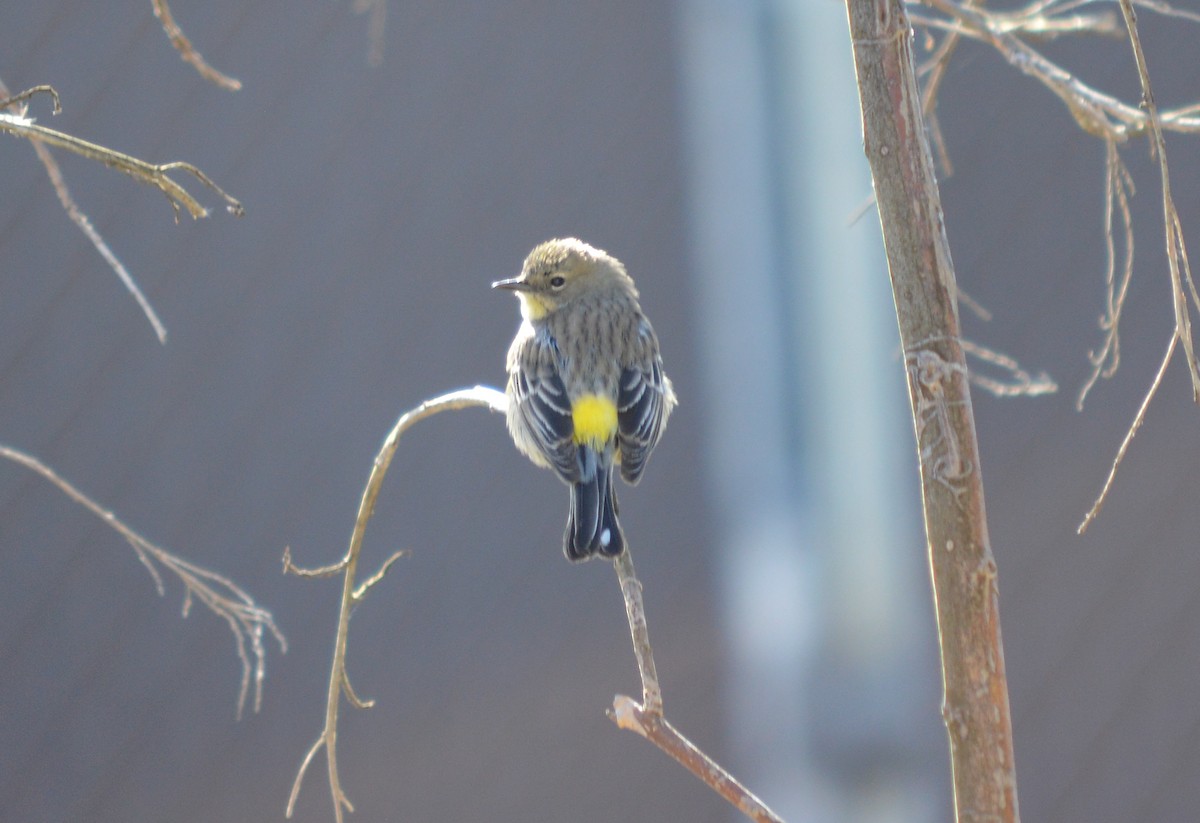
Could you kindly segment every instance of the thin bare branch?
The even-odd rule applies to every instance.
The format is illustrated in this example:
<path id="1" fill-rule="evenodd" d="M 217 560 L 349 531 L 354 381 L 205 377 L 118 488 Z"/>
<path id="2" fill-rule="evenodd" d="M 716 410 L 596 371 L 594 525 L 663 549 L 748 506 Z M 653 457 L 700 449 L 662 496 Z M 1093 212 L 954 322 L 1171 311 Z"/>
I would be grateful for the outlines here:
<path id="1" fill-rule="evenodd" d="M 944 36 L 925 64 L 918 68 L 918 76 L 928 75 L 922 92 L 922 107 L 944 176 L 948 177 L 954 175 L 953 165 L 948 152 L 936 113 L 936 101 L 951 58 L 960 41 L 961 35 L 956 32 L 950 32 Z"/>
<path id="2" fill-rule="evenodd" d="M 299 768 L 291 789 L 287 806 L 288 812 L 288 818 L 296 802 L 306 772 L 318 752 L 326 745 L 327 737 L 323 732 L 308 750 Z M 352 813 L 353 807 L 343 795 L 340 800 Z M 338 802 L 337 795 L 335 795 L 335 802 Z M 337 814 L 340 820 L 340 810 Z"/>
<path id="3" fill-rule="evenodd" d="M 209 65 L 184 34 L 171 13 L 167 0 L 152 0 L 154 14 L 159 20 L 168 38 L 183 60 L 193 66 L 203 78 L 229 91 L 239 91 L 243 86 L 239 80 L 224 74 Z"/>
<path id="4" fill-rule="evenodd" d="M 225 192 L 193 164 L 179 161 L 162 164 L 153 164 L 65 133 L 37 125 L 32 119 L 14 114 L 0 113 L 0 130 L 70 151 L 113 168 L 160 190 L 172 205 L 177 221 L 181 206 L 195 219 L 207 216 L 208 212 L 185 188 L 168 176 L 170 171 L 180 171 L 190 174 L 226 201 L 226 210 L 236 216 L 244 216 L 244 209 L 240 202 Z"/>
<path id="5" fill-rule="evenodd" d="M 1170 362 L 1179 339 L 1178 334 L 1172 334 L 1167 350 L 1152 382 L 1119 448 L 1102 489 L 1096 500 L 1077 529 L 1077 534 L 1083 534 L 1091 523 L 1096 519 L 1103 507 L 1114 481 L 1117 470 L 1122 462 L 1134 437 L 1144 421 L 1149 405 L 1159 390 L 1163 377 Z"/>
<path id="6" fill-rule="evenodd" d="M 983 11 L 987 18 L 992 21 L 994 31 L 1046 41 L 1069 35 L 1119 36 L 1121 31 L 1116 22 L 1116 16 L 1109 13 L 1054 17 L 1033 15 L 1028 12 L 1007 13 Z M 981 39 L 971 26 L 965 25 L 958 20 L 932 17 L 915 10 L 910 11 L 910 18 L 916 27 L 928 30 L 938 30 Z M 973 3 L 969 7 L 978 10 L 980 5 Z M 921 0 L 928 5 L 933 5 L 932 0 Z"/>
<path id="7" fill-rule="evenodd" d="M 919 15 L 918 25 L 950 31 L 950 36 L 966 36 L 989 43 L 1014 67 L 1035 78 L 1061 98 L 1081 129 L 1105 141 L 1105 244 L 1106 248 L 1105 311 L 1099 322 L 1105 336 L 1099 349 L 1088 353 L 1091 369 L 1075 403 L 1079 410 L 1098 379 L 1112 377 L 1120 364 L 1120 321 L 1132 276 L 1134 245 L 1130 199 L 1134 193 L 1133 180 L 1120 157 L 1119 146 L 1135 136 L 1147 135 L 1159 166 L 1164 220 L 1164 243 L 1167 255 L 1175 329 L 1170 350 L 1180 343 L 1187 363 L 1194 401 L 1200 404 L 1200 361 L 1192 338 L 1192 311 L 1200 312 L 1200 296 L 1191 272 L 1181 221 L 1172 196 L 1164 134 L 1166 130 L 1191 133 L 1200 132 L 1200 103 L 1195 102 L 1164 111 L 1158 107 L 1137 25 L 1136 7 L 1192 22 L 1200 22 L 1200 13 L 1175 7 L 1164 0 L 1117 0 L 1135 61 L 1141 89 L 1140 105 L 1134 106 L 1095 90 L 1045 58 L 1020 37 L 1032 33 L 1029 24 L 1039 20 L 1062 21 L 1067 13 L 1090 4 L 1093 0 L 1037 0 L 1017 12 L 995 13 L 957 0 L 922 0 L 923 4 L 944 14 L 945 18 Z M 1080 525 L 1081 533 L 1100 510 L 1124 454 L 1160 382 L 1168 355 L 1119 451 L 1099 499 Z M 1117 274 L 1115 228 L 1118 211 L 1123 225 L 1124 263 Z M 1099 17 L 1094 17 L 1077 31 L 1099 32 Z M 1085 20 L 1077 14 L 1072 20 Z"/>
<path id="8" fill-rule="evenodd" d="M 915 13 L 911 19 L 918 26 L 942 29 L 988 43 L 1015 68 L 1040 82 L 1062 100 L 1078 123 L 1088 133 L 1122 142 L 1147 132 L 1151 126 L 1148 113 L 1139 107 L 1125 103 L 1084 83 L 1048 59 L 1018 36 L 1026 22 L 1040 15 L 1041 4 L 1036 4 L 1027 11 L 1001 15 L 950 0 L 924 0 L 924 4 L 947 15 L 946 19 Z M 1162 128 L 1173 131 L 1195 133 L 1200 131 L 1200 120 L 1193 104 L 1162 112 L 1158 119 Z M 1079 33 L 1102 32 L 1100 22 L 1080 20 Z"/>
<path id="9" fill-rule="evenodd" d="M 728 772 L 706 755 L 671 725 L 661 714 L 648 711 L 627 696 L 618 694 L 608 715 L 619 728 L 634 731 L 658 747 L 699 778 L 746 816 L 757 823 L 784 823 L 781 818 L 752 793 L 747 790 Z"/>
<path id="10" fill-rule="evenodd" d="M 1184 288 L 1184 278 L 1191 285 L 1190 271 L 1181 267 L 1181 256 L 1186 263 L 1186 249 L 1179 218 L 1172 198 L 1165 143 L 1158 108 L 1152 88 L 1146 60 L 1137 27 L 1135 11 L 1131 0 L 1119 0 L 1133 50 L 1142 89 L 1142 104 L 1149 121 L 1149 133 L 1160 170 L 1165 228 L 1165 238 L 1175 314 L 1176 333 L 1183 348 L 1193 387 L 1193 399 L 1200 404 L 1200 368 L 1192 341 L 1190 313 Z"/>
<path id="11" fill-rule="evenodd" d="M 973 369 L 969 370 L 969 380 L 975 385 L 998 397 L 1035 396 L 1056 392 L 1059 386 L 1044 370 L 1035 376 L 1022 369 L 1015 359 L 973 342 L 963 339 L 960 343 L 964 352 L 1007 373 L 1007 378 L 1002 380 L 982 374 Z"/>
<path id="12" fill-rule="evenodd" d="M 165 344 L 167 335 L 166 328 L 128 270 L 124 266 L 73 198 L 58 164 L 44 144 L 34 140 L 32 145 L 49 178 L 63 208 L 113 270 L 141 308 L 160 342 Z M 44 92 L 53 96 L 56 114 L 60 109 L 57 94 L 51 86 L 40 86 L 13 97 L 0 101 L 0 109 L 9 107 L 16 116 L 25 117 L 27 113 L 26 107 L 19 104 L 35 93 Z M 0 96 L 9 94 L 7 87 L 0 80 Z"/>
<path id="13" fill-rule="evenodd" d="M 347 675 L 343 671 L 343 677 L 342 682 L 343 692 L 347 699 L 354 708 L 365 709 L 375 706 L 375 699 L 369 699 L 365 700 L 359 697 L 353 688 Z"/>
<path id="14" fill-rule="evenodd" d="M 72 197 L 60 168 L 47 147 L 39 141 L 33 141 L 33 147 L 46 170 L 63 208 L 109 265 L 138 304 L 161 344 L 165 344 L 167 340 L 167 330 L 147 298 L 131 275 Z"/>
<path id="15" fill-rule="evenodd" d="M 387 471 L 394 456 L 401 435 L 417 422 L 440 412 L 480 406 L 502 414 L 507 407 L 507 399 L 504 393 L 488 387 L 478 386 L 443 395 L 424 402 L 401 416 L 387 436 L 375 460 L 362 496 L 346 555 L 338 563 L 305 572 L 293 565 L 289 551 L 285 551 L 284 571 L 305 576 L 327 576 L 340 570 L 344 575 L 333 657 L 326 700 L 324 727 L 318 739 L 303 760 L 292 786 L 286 810 L 287 818 L 292 816 L 305 773 L 316 752 L 323 748 L 326 752 L 329 785 L 337 822 L 342 823 L 344 811 L 354 810 L 342 787 L 336 757 L 337 726 L 341 696 L 346 695 L 354 707 L 368 708 L 373 702 L 360 699 L 351 687 L 346 669 L 350 612 L 370 587 L 379 580 L 402 553 L 393 554 L 375 575 L 360 586 L 355 586 L 356 571 L 366 527 L 371 517 Z"/>
<path id="16" fill-rule="evenodd" d="M 636 575 L 630 551 L 627 551 L 613 560 L 622 593 L 643 691 L 642 705 L 647 712 L 663 714 L 663 699 L 649 638 L 642 594 L 642 584 Z"/>
<path id="17" fill-rule="evenodd" d="M 351 598 L 356 602 L 361 601 L 369 590 L 383 579 L 394 563 L 398 560 L 411 554 L 408 550 L 400 550 L 395 552 L 384 562 L 376 573 L 362 582 L 354 591 Z"/>
<path id="18" fill-rule="evenodd" d="M 302 568 L 295 565 L 292 560 L 290 546 L 284 548 L 282 559 L 283 563 L 283 573 L 302 577 L 317 578 L 331 577 L 341 573 L 345 570 L 347 563 L 345 558 L 327 566 L 312 568 Z"/>
<path id="19" fill-rule="evenodd" d="M 1151 10 L 1163 16 L 1178 18 L 1200 23 L 1200 12 L 1178 8 L 1160 0 L 1134 0 L 1134 5 Z"/>
<path id="20" fill-rule="evenodd" d="M 27 106 L 21 105 L 26 103 L 38 94 L 47 94 L 51 96 L 53 105 L 52 114 L 56 115 L 61 113 L 61 101 L 57 92 L 52 86 L 44 84 L 30 88 L 16 95 L 10 96 L 7 88 L 0 82 L 0 93 L 6 96 L 0 100 L 0 108 L 12 108 L 19 116 L 24 117 L 27 112 Z"/>
<path id="21" fill-rule="evenodd" d="M 957 289 L 957 295 L 960 306 L 964 306 L 979 319 L 985 322 L 990 322 L 993 318 L 991 311 L 959 286 Z"/>
<path id="22" fill-rule="evenodd" d="M 375 574 L 357 586 L 353 585 L 364 534 L 401 435 L 416 422 L 439 412 L 480 406 L 502 414 L 507 407 L 505 394 L 494 389 L 478 386 L 471 389 L 454 392 L 429 400 L 401 416 L 387 437 L 375 461 L 362 496 L 347 555 L 335 564 L 312 570 L 300 570 L 292 563 L 290 550 L 284 550 L 284 572 L 318 577 L 344 571 L 343 590 L 327 697 L 324 730 L 302 760 L 289 794 L 286 815 L 291 818 L 306 771 L 319 750 L 324 749 L 327 757 L 328 779 L 336 820 L 342 823 L 344 811 L 354 811 L 341 785 L 336 756 L 337 723 L 342 696 L 355 708 L 369 708 L 375 702 L 361 699 L 351 686 L 345 665 L 350 611 L 406 552 L 394 552 Z M 662 699 L 646 625 L 641 586 L 634 571 L 629 549 L 613 562 L 622 590 L 643 689 L 643 706 L 625 697 L 617 697 L 610 715 L 620 727 L 635 730 L 667 752 L 754 820 L 763 823 L 780 823 L 780 819 L 732 777 L 667 723 L 662 712 Z"/>
<path id="23" fill-rule="evenodd" d="M 134 550 L 138 558 L 150 572 L 160 596 L 164 594 L 162 578 L 155 563 L 175 575 L 184 586 L 183 614 L 186 618 L 192 599 L 198 600 L 226 622 L 235 638 L 237 653 L 242 666 L 242 673 L 236 712 L 240 718 L 248 695 L 252 676 L 254 681 L 254 711 L 260 710 L 265 671 L 264 630 L 270 632 L 279 644 L 282 652 L 287 650 L 286 640 L 277 627 L 270 612 L 260 606 L 244 591 L 226 577 L 191 563 L 148 541 L 117 518 L 113 512 L 104 508 L 80 491 L 35 457 L 16 449 L 0 444 L 0 456 L 30 469 L 54 485 L 68 497 L 95 515 L 124 538 Z"/>
<path id="24" fill-rule="evenodd" d="M 641 705 L 626 695 L 616 695 L 608 716 L 619 728 L 634 731 L 664 751 L 749 818 L 757 823 L 782 823 L 782 819 L 729 773 L 672 726 L 664 716 L 662 695 L 649 639 L 642 595 L 642 585 L 635 572 L 629 546 L 613 562 L 623 596 L 643 692 Z"/>
<path id="25" fill-rule="evenodd" d="M 1120 347 L 1119 322 L 1132 277 L 1134 257 L 1134 239 L 1130 201 L 1135 191 L 1133 180 L 1121 158 L 1115 140 L 1106 140 L 1104 229 L 1106 253 L 1106 272 L 1105 277 L 1106 309 L 1099 322 L 1106 335 L 1099 351 L 1088 353 L 1092 369 L 1077 398 L 1076 408 L 1081 411 L 1086 397 L 1099 378 L 1109 379 L 1114 375 L 1120 364 Z M 1123 228 L 1123 265 L 1120 277 L 1116 278 L 1115 219 L 1120 212 Z"/>

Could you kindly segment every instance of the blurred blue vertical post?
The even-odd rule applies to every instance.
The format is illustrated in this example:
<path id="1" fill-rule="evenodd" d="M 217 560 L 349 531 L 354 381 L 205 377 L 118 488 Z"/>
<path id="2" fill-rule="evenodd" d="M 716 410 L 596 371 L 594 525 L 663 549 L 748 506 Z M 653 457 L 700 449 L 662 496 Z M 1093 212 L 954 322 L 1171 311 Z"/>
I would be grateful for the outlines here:
<path id="1" fill-rule="evenodd" d="M 930 821 L 949 814 L 946 758 L 940 725 L 932 616 L 923 569 L 912 440 L 894 315 L 875 212 L 850 225 L 872 191 L 862 144 L 845 10 L 837 0 L 679 0 L 679 38 L 688 166 L 691 264 L 699 294 L 696 343 L 703 364 L 709 488 L 715 504 L 722 612 L 733 663 L 727 686 L 735 772 L 789 821 Z"/>

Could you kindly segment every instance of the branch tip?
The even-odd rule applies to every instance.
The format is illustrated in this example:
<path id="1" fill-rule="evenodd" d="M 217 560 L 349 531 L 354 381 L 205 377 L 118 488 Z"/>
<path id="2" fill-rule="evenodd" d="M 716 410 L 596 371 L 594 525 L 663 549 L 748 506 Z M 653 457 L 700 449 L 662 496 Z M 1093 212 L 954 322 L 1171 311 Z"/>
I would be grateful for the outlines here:
<path id="1" fill-rule="evenodd" d="M 35 86 L 20 93 L 0 100 L 0 108 L 6 108 L 13 107 L 13 111 L 21 114 L 25 113 L 17 109 L 17 105 L 30 99 L 39 94 L 49 94 L 52 99 L 52 115 L 58 115 L 62 112 L 61 100 L 57 91 L 49 83 Z"/>
<path id="2" fill-rule="evenodd" d="M 363 581 L 353 592 L 352 598 L 356 603 L 361 601 L 369 590 L 382 580 L 395 562 L 403 557 L 411 556 L 411 552 L 407 550 L 400 550 L 393 553 L 382 565 L 375 574 Z"/>
<path id="3" fill-rule="evenodd" d="M 343 670 L 342 679 L 342 686 L 343 692 L 347 699 L 355 708 L 364 709 L 368 709 L 374 706 L 376 701 L 372 699 L 365 700 L 359 697 L 354 690 L 347 675 Z"/>
<path id="4" fill-rule="evenodd" d="M 89 511 L 115 531 L 132 547 L 137 557 L 150 574 L 161 597 L 166 592 L 159 567 L 171 572 L 184 586 L 182 609 L 184 617 L 189 614 L 193 601 L 197 600 L 226 622 L 234 636 L 241 668 L 241 674 L 237 710 L 240 717 L 246 697 L 252 669 L 256 685 L 255 710 L 261 705 L 261 691 L 265 673 L 266 650 L 261 640 L 264 627 L 270 630 L 282 648 L 286 648 L 286 642 L 269 611 L 257 605 L 251 597 L 231 580 L 215 572 L 192 563 L 147 540 L 60 476 L 54 470 L 30 454 L 0 444 L 0 456 L 32 470 L 56 487 L 71 500 Z M 248 639 L 254 660 L 245 652 Z"/>

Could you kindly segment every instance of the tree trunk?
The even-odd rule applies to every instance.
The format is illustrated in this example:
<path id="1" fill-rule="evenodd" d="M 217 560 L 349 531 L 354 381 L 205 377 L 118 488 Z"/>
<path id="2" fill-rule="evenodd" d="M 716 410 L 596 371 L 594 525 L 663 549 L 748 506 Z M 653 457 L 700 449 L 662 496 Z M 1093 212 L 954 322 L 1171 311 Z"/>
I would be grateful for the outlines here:
<path id="1" fill-rule="evenodd" d="M 1019 820 L 1011 725 L 999 616 L 996 566 L 988 539 L 981 471 L 964 353 L 960 344 L 955 277 L 914 72 L 911 31 L 903 0 L 847 0 L 863 119 L 865 149 L 871 168 L 903 346 L 919 459 L 927 546 L 934 589 L 944 685 L 943 715 L 950 741 L 956 820 L 965 823 Z"/>

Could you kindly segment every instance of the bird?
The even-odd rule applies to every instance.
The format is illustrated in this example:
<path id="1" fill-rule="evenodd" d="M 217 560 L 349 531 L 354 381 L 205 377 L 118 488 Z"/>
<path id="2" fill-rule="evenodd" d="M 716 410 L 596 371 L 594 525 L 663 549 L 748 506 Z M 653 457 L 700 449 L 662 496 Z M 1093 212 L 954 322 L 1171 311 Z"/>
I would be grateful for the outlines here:
<path id="1" fill-rule="evenodd" d="M 507 428 L 517 448 L 537 466 L 552 469 L 570 488 L 570 505 L 564 539 L 564 553 L 571 562 L 620 556 L 627 544 L 618 519 L 618 502 L 613 486 L 616 467 L 627 484 L 636 486 L 677 402 L 671 381 L 664 372 L 657 337 L 639 302 L 639 292 L 622 262 L 576 238 L 559 238 L 540 243 L 526 256 L 519 276 L 494 282 L 492 288 L 514 292 L 519 300 L 522 321 L 507 354 Z"/>

